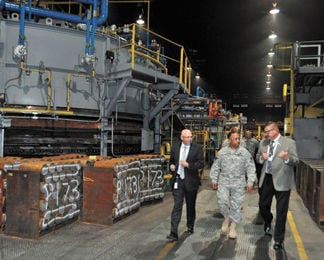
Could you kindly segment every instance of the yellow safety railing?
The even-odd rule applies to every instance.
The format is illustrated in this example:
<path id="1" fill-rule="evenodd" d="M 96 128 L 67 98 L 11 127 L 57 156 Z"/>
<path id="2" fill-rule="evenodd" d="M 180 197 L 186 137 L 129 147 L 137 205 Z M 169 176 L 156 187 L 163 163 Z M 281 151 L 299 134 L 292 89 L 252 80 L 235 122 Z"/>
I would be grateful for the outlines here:
<path id="1" fill-rule="evenodd" d="M 193 136 L 194 142 L 195 142 L 202 145 L 203 149 L 204 161 L 206 161 L 206 155 L 208 147 L 209 134 L 208 130 L 196 130 L 194 131 L 193 132 Z"/>
<path id="2" fill-rule="evenodd" d="M 37 107 L 29 106 L 25 108 L 4 107 L 0 107 L 0 111 L 1 113 L 6 112 L 16 113 L 35 114 L 46 114 L 65 115 L 71 115 L 74 113 L 70 111 L 69 110 L 69 105 L 67 110 L 61 110 L 53 109 L 51 105 L 51 100 L 52 90 L 51 86 L 52 74 L 50 70 L 46 69 L 42 70 L 37 68 L 26 68 L 24 61 L 20 61 L 20 70 L 25 72 L 28 73 L 32 72 L 41 73 L 46 73 L 48 77 L 47 78 L 47 105 L 45 109 Z M 68 105 L 69 103 L 70 97 L 69 99 L 68 97 Z"/>
<path id="3" fill-rule="evenodd" d="M 187 55 L 183 46 L 145 28 L 136 24 L 130 24 L 128 33 L 123 33 L 123 28 L 119 29 L 119 34 L 125 41 L 125 43 L 112 50 L 116 51 L 127 48 L 131 56 L 130 60 L 132 68 L 134 69 L 136 64 L 140 64 L 147 67 L 153 66 L 163 73 L 179 77 L 179 84 L 183 84 L 185 88 L 190 94 L 191 82 L 191 66 Z"/>
<path id="4" fill-rule="evenodd" d="M 128 39 L 130 43 L 118 47 L 118 49 L 129 48 L 131 56 L 132 69 L 135 65 L 141 59 L 148 63 L 150 62 L 160 69 L 163 73 L 179 77 L 179 83 L 184 86 L 189 94 L 191 90 L 191 66 L 187 55 L 183 46 L 168 39 L 150 30 L 148 24 L 146 28 L 136 24 L 130 24 L 130 29 L 131 37 Z M 41 5 L 52 10 L 59 10 L 64 11 L 70 14 L 77 12 L 80 16 L 86 11 L 86 6 L 80 2 L 76 2 L 67 0 L 59 2 L 55 1 L 42 1 Z M 140 1 L 130 1 L 125 0 L 121 1 L 109 1 L 109 3 L 133 3 L 142 2 L 148 4 L 148 13 L 150 8 L 150 1 L 146 0 Z M 116 32 L 106 28 L 101 32 L 116 34 Z M 32 1 L 32 5 L 40 4 L 36 1 Z M 153 41 L 155 42 L 155 46 L 151 46 Z"/>

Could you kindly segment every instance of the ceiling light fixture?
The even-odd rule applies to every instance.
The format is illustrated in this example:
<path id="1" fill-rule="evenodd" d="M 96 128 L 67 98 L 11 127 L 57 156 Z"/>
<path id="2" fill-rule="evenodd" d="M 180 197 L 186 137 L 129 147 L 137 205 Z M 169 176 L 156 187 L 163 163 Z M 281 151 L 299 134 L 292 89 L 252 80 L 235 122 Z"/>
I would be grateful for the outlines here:
<path id="1" fill-rule="evenodd" d="M 277 7 L 277 3 L 278 2 L 274 1 L 272 3 L 273 8 L 268 12 L 273 15 L 274 15 L 279 13 L 280 11 Z"/>
<path id="2" fill-rule="evenodd" d="M 272 64 L 267 64 L 267 68 L 271 69 L 273 66 Z"/>
<path id="3" fill-rule="evenodd" d="M 273 39 L 277 38 L 277 34 L 275 34 L 272 30 L 272 32 L 268 37 L 268 38 L 273 40 Z"/>
<path id="4" fill-rule="evenodd" d="M 269 13 L 273 15 L 277 14 L 281 11 L 277 8 L 274 8 L 270 10 Z"/>
<path id="5" fill-rule="evenodd" d="M 200 77 L 199 73 L 196 73 L 195 77 L 196 79 L 200 79 Z"/>
<path id="6" fill-rule="evenodd" d="M 269 52 L 268 51 L 268 56 L 272 57 L 272 55 L 273 57 L 275 53 L 274 52 L 271 48 Z"/>
<path id="7" fill-rule="evenodd" d="M 140 13 L 139 17 L 136 22 L 138 25 L 144 25 L 145 21 L 144 23 L 143 15 L 141 14 Z"/>

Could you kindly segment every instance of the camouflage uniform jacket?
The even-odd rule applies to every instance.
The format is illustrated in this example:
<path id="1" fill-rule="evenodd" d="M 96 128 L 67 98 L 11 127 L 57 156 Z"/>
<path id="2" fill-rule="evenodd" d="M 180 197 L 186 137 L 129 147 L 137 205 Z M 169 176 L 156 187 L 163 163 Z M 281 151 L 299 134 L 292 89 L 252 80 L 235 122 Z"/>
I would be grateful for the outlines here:
<path id="1" fill-rule="evenodd" d="M 256 172 L 254 160 L 248 150 L 241 146 L 240 145 L 237 149 L 233 149 L 228 146 L 224 146 L 219 152 L 218 157 L 214 162 L 211 168 L 210 172 L 210 176 L 211 180 L 216 182 L 222 185 L 237 186 L 244 186 L 248 183 L 249 186 L 252 186 L 256 178 Z M 247 181 L 246 180 L 246 173 L 247 175 Z"/>
<path id="2" fill-rule="evenodd" d="M 244 140 L 246 145 L 245 148 L 249 151 L 253 158 L 254 158 L 258 148 L 259 144 L 259 142 L 254 138 L 250 138 L 252 139 L 242 139 Z"/>

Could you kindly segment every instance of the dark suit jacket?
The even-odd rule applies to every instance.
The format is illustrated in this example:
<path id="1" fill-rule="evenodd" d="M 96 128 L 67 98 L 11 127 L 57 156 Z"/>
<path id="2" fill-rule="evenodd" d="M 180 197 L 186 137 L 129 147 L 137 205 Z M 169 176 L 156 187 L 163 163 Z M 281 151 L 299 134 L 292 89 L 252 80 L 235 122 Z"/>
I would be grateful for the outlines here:
<path id="1" fill-rule="evenodd" d="M 193 190 L 198 189 L 201 184 L 201 183 L 198 170 L 203 168 L 204 166 L 203 150 L 201 146 L 197 144 L 193 143 L 190 146 L 190 147 L 186 161 L 189 163 L 189 168 L 185 168 L 184 170 L 185 176 L 185 186 L 187 190 Z M 171 184 L 172 184 L 172 188 L 176 176 L 179 164 L 180 149 L 181 145 L 181 141 L 174 144 L 172 149 L 171 152 L 170 161 L 170 165 L 172 164 L 176 165 L 176 169 L 174 173 L 173 171 L 173 176 Z"/>

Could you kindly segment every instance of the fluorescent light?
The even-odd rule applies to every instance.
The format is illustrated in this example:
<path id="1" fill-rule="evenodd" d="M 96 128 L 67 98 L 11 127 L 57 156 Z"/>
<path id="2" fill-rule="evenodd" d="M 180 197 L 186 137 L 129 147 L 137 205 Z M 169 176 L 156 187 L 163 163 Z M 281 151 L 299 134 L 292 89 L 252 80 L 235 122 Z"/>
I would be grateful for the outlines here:
<path id="1" fill-rule="evenodd" d="M 273 31 L 268 37 L 269 39 L 273 39 L 277 38 L 277 36 Z"/>
<path id="2" fill-rule="evenodd" d="M 273 15 L 280 13 L 279 12 L 281 11 L 277 8 L 275 7 L 268 12 Z"/>

